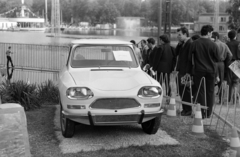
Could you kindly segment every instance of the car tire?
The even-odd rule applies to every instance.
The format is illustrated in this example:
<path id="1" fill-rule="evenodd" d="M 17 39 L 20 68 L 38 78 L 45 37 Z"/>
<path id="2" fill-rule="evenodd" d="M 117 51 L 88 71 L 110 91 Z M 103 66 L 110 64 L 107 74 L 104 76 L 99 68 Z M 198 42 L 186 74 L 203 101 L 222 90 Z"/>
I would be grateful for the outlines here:
<path id="1" fill-rule="evenodd" d="M 147 121 L 141 124 L 142 128 L 143 131 L 148 134 L 156 134 L 160 126 L 161 118 L 162 117 L 157 117 L 149 121 Z"/>
<path id="2" fill-rule="evenodd" d="M 65 116 L 62 112 L 62 107 L 61 105 L 60 116 L 60 121 L 62 134 L 65 138 L 69 138 L 73 137 L 73 136 L 75 132 L 75 122 L 65 117 Z"/>

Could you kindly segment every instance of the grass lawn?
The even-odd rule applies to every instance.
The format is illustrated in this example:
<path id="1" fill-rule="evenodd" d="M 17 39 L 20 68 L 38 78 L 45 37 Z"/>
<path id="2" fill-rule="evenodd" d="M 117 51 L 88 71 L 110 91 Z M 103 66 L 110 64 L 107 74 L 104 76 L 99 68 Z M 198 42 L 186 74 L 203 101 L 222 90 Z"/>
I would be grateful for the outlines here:
<path id="1" fill-rule="evenodd" d="M 56 107 L 53 105 L 46 105 L 39 109 L 35 110 L 26 112 L 30 145 L 31 149 L 31 153 L 33 157 L 96 157 L 110 157 L 123 156 L 129 157 L 133 156 L 140 157 L 202 157 L 221 157 L 224 151 L 226 151 L 229 146 L 229 144 L 221 139 L 216 132 L 209 130 L 205 127 L 205 131 L 206 137 L 204 138 L 196 137 L 198 136 L 192 134 L 190 129 L 192 125 L 188 125 L 178 118 L 169 118 L 164 115 L 162 118 L 161 127 L 164 130 L 175 139 L 180 142 L 180 145 L 172 146 L 153 146 L 149 145 L 141 146 L 133 146 L 126 148 L 122 148 L 115 150 L 103 150 L 88 152 L 82 152 L 75 154 L 68 154 L 62 155 L 59 146 L 59 142 L 55 135 L 54 118 Z"/>

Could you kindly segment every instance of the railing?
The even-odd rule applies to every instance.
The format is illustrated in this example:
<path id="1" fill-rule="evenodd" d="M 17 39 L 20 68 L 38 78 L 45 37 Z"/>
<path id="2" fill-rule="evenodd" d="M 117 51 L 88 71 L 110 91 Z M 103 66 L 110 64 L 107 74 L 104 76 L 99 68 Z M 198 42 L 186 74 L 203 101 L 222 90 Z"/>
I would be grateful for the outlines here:
<path id="1" fill-rule="evenodd" d="M 6 57 L 6 52 L 9 46 L 11 46 L 11 51 L 13 52 L 12 57 L 13 63 L 16 68 L 27 69 L 42 69 L 52 71 L 58 71 L 66 64 L 69 48 L 68 46 L 45 45 L 24 44 L 10 43 L 9 43 L 0 43 L 0 65 L 6 65 L 7 60 Z"/>

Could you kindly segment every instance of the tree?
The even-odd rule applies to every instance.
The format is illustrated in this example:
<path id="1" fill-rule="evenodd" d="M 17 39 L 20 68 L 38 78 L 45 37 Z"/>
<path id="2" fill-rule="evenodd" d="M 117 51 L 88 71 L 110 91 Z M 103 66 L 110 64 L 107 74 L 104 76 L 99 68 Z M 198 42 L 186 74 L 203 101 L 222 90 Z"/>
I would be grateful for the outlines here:
<path id="1" fill-rule="evenodd" d="M 117 18 L 120 14 L 120 13 L 117 9 L 115 5 L 111 2 L 107 1 L 102 9 L 101 14 L 100 12 L 101 16 L 99 20 L 102 23 L 110 23 L 112 24 L 116 22 L 116 16 Z"/>
<path id="2" fill-rule="evenodd" d="M 229 27 L 232 29 L 238 29 L 240 26 L 239 15 L 240 17 L 240 9 L 239 11 L 240 6 L 240 2 L 237 0 L 230 0 L 229 2 L 231 5 L 227 10 L 226 12 L 229 13 L 230 17 L 228 23 L 229 23 Z"/>

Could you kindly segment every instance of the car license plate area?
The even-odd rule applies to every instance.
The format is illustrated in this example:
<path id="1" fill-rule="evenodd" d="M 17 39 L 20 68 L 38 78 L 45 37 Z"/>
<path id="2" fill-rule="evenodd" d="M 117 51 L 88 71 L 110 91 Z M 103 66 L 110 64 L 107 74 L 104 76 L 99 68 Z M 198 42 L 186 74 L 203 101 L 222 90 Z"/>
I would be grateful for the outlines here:
<path id="1" fill-rule="evenodd" d="M 139 115 L 105 115 L 103 116 L 95 116 L 95 121 L 98 122 L 138 122 L 140 117 Z"/>

